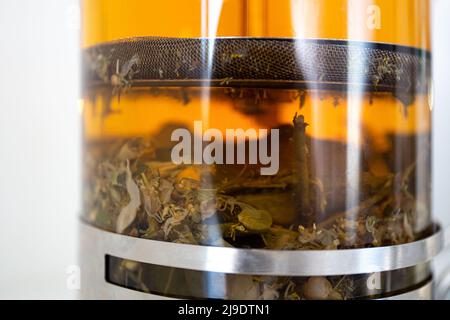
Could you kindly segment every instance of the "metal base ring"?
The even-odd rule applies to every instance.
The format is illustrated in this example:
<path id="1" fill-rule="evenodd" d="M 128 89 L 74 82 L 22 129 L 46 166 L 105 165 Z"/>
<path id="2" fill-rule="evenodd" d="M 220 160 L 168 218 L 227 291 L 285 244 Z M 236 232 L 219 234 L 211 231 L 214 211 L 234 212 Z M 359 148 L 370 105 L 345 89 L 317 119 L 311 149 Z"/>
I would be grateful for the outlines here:
<path id="1" fill-rule="evenodd" d="M 381 272 L 405 268 L 428 262 L 441 251 L 443 244 L 443 235 L 440 228 L 436 226 L 436 232 L 430 237 L 414 242 L 400 245 L 371 248 L 340 250 L 324 250 L 292 251 L 249 249 L 241 249 L 180 244 L 143 239 L 112 233 L 81 223 L 81 233 L 89 242 L 88 246 L 95 245 L 103 255 L 110 255 L 126 259 L 152 264 L 176 268 L 220 273 L 237 274 L 279 276 L 323 276 L 346 275 Z"/>

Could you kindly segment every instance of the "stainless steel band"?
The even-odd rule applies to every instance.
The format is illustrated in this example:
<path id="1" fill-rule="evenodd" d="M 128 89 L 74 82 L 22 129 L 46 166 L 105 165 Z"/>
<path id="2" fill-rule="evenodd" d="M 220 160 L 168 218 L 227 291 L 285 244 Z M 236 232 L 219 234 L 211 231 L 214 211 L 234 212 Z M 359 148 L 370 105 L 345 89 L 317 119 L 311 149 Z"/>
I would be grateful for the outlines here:
<path id="1" fill-rule="evenodd" d="M 401 294 L 380 299 L 378 300 L 429 300 L 433 299 L 433 284 L 432 280 L 421 287 L 417 289 Z"/>
<path id="2" fill-rule="evenodd" d="M 98 295 L 86 298 L 114 299 L 127 300 L 175 300 L 172 298 L 151 294 L 141 292 L 113 285 L 105 282 L 101 283 L 99 282 L 104 279 L 100 279 L 98 284 L 96 287 L 99 292 L 103 291 L 104 292 L 103 296 L 99 297 Z M 433 297 L 433 283 L 430 281 L 421 287 L 417 289 L 401 294 L 380 299 L 378 300 L 431 300 Z"/>
<path id="3" fill-rule="evenodd" d="M 443 246 L 443 233 L 439 227 L 432 236 L 416 242 L 400 245 L 374 248 L 342 250 L 304 251 L 284 251 L 214 247 L 179 244 L 135 238 L 100 230 L 81 222 L 81 230 L 91 242 L 90 246 L 96 246 L 105 254 L 146 263 L 184 269 L 235 274 L 289 276 L 322 276 L 345 275 L 380 272 L 406 268 L 430 261 L 440 252 Z"/>

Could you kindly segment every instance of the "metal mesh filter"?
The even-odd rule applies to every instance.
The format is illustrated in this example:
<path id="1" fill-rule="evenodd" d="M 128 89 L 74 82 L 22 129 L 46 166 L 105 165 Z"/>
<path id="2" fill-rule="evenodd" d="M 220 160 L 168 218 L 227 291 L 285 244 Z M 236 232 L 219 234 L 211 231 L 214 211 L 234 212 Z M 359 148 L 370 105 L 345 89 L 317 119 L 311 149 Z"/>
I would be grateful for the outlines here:
<path id="1" fill-rule="evenodd" d="M 314 40 L 251 38 L 219 38 L 215 39 L 183 38 L 164 38 L 144 37 L 106 43 L 86 49 L 84 53 L 85 81 L 86 86 L 111 84 L 114 74 L 133 85 L 184 86 L 196 86 L 200 85 L 219 86 L 279 87 L 287 88 L 296 87 L 317 88 L 331 87 L 339 89 L 353 87 L 361 88 L 365 90 L 415 93 L 427 89 L 425 81 L 429 77 L 430 63 L 430 52 L 408 47 L 373 43 L 330 40 Z"/>

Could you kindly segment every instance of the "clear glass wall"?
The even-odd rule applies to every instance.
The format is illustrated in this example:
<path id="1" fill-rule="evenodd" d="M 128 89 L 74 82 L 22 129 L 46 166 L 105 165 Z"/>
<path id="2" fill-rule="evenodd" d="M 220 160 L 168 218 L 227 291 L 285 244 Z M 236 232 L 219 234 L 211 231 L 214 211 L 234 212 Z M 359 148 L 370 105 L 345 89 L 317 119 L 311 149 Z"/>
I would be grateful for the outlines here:
<path id="1" fill-rule="evenodd" d="M 430 63 L 428 19 L 429 2 L 425 0 L 365 0 L 217 1 L 146 1 L 93 0 L 84 2 L 84 96 L 83 113 L 84 135 L 84 220 L 102 229 L 135 237 L 186 244 L 279 250 L 344 249 L 402 244 L 420 239 L 431 232 L 430 200 L 431 130 Z M 311 280 L 317 288 L 334 287 L 336 292 L 319 298 L 352 298 L 382 293 L 393 288 L 389 283 L 375 294 L 359 289 L 359 296 L 335 287 L 343 278 Z M 307 279 L 294 280 L 289 297 L 308 298 Z M 279 279 L 284 285 L 275 286 L 280 293 L 290 282 Z M 126 270 L 116 261 L 117 270 Z"/>

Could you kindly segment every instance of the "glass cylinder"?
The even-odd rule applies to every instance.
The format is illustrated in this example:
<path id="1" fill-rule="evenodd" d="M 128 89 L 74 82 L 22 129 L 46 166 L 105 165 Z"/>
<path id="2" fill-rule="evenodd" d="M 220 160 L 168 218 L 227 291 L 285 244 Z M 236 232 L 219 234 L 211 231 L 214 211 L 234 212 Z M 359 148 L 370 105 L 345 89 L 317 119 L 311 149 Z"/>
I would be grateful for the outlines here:
<path id="1" fill-rule="evenodd" d="M 339 250 L 398 245 L 420 240 L 433 232 L 431 213 L 431 116 L 432 110 L 430 66 L 429 0 L 194 0 L 190 1 L 90 0 L 83 2 L 83 58 L 84 70 L 83 101 L 83 221 L 102 230 L 144 239 L 190 245 L 272 250 Z M 324 277 L 294 277 L 218 274 L 145 264 L 120 257 L 108 257 L 107 281 L 137 290 L 175 297 L 241 299 L 351 299 L 383 296 L 415 286 L 431 276 L 427 265 L 380 273 L 377 286 L 368 285 L 371 274 Z"/>

